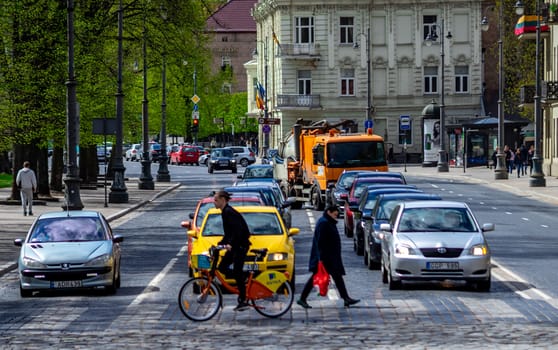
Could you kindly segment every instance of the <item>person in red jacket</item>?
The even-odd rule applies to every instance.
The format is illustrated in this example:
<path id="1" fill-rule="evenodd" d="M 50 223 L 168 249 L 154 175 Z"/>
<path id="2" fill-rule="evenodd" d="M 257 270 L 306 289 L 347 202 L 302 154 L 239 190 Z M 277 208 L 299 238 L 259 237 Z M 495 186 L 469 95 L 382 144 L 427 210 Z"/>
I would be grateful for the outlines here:
<path id="1" fill-rule="evenodd" d="M 245 260 L 250 244 L 249 238 L 250 234 L 248 226 L 242 215 L 228 204 L 231 196 L 228 192 L 221 190 L 214 195 L 214 204 L 216 208 L 221 209 L 221 214 L 224 231 L 224 236 L 218 245 L 224 245 L 227 251 L 220 261 L 218 268 L 221 273 L 234 276 L 239 293 L 238 304 L 235 310 L 240 312 L 250 307 L 246 300 L 246 293 L 243 268 Z M 232 275 L 229 267 L 232 263 L 233 266 Z"/>
<path id="2" fill-rule="evenodd" d="M 296 303 L 305 308 L 311 308 L 306 300 L 313 287 L 313 279 L 314 275 L 317 271 L 318 262 L 321 260 L 325 268 L 335 283 L 341 297 L 344 301 L 345 308 L 358 303 L 360 300 L 349 297 L 343 278 L 345 271 L 341 255 L 341 242 L 339 233 L 337 229 L 337 219 L 339 212 L 339 208 L 333 205 L 326 208 L 322 216 L 316 223 L 311 251 L 309 263 L 309 271 L 313 273 L 306 283 L 300 297 Z"/>

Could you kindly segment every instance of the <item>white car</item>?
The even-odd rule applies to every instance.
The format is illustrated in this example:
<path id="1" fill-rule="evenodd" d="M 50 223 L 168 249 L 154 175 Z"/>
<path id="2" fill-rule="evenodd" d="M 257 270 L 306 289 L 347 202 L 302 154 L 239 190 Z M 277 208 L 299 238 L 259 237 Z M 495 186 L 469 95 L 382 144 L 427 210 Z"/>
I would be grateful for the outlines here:
<path id="1" fill-rule="evenodd" d="M 389 284 L 389 289 L 400 289 L 403 281 L 462 280 L 476 286 L 477 290 L 485 292 L 490 291 L 491 279 L 491 253 L 483 232 L 494 231 L 494 224 L 490 223 L 479 225 L 468 205 L 462 202 L 442 201 L 412 201 L 399 203 L 392 212 L 389 223 L 380 224 L 380 229 L 383 235 L 381 244 L 382 254 L 381 266 L 383 282 Z"/>
<path id="2" fill-rule="evenodd" d="M 141 148 L 141 144 L 134 144 L 127 150 L 126 151 L 125 156 L 125 160 L 128 161 L 140 161 L 142 149 Z"/>
<path id="3" fill-rule="evenodd" d="M 198 163 L 207 166 L 209 161 L 210 155 L 208 154 L 202 154 L 198 159 Z"/>

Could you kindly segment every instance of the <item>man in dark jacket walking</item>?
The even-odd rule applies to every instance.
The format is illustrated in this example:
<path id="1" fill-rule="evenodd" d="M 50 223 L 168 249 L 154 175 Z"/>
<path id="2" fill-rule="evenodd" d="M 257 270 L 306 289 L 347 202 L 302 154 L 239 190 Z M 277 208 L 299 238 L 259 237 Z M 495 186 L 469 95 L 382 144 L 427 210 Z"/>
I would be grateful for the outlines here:
<path id="1" fill-rule="evenodd" d="M 347 291 L 344 281 L 343 276 L 345 272 L 341 255 L 341 241 L 339 233 L 337 229 L 337 219 L 340 209 L 336 206 L 329 206 L 324 212 L 322 216 L 316 223 L 311 251 L 309 263 L 309 271 L 313 273 L 306 283 L 301 294 L 300 299 L 296 302 L 304 308 L 311 308 L 306 300 L 313 287 L 313 279 L 314 275 L 317 271 L 318 262 L 321 260 L 326 270 L 332 278 L 346 307 L 357 303 L 361 300 L 350 298 Z"/>
<path id="2" fill-rule="evenodd" d="M 249 238 L 250 234 L 248 226 L 242 215 L 228 204 L 231 197 L 229 193 L 225 191 L 218 191 L 214 196 L 214 203 L 215 207 L 221 209 L 221 213 L 224 232 L 224 236 L 218 245 L 224 245 L 227 251 L 222 258 L 218 267 L 219 271 L 226 275 L 230 275 L 230 271 L 229 267 L 232 263 L 233 267 L 232 274 L 236 282 L 239 293 L 238 304 L 235 310 L 240 312 L 246 309 L 250 306 L 246 301 L 246 293 L 243 268 L 245 260 L 250 244 Z"/>

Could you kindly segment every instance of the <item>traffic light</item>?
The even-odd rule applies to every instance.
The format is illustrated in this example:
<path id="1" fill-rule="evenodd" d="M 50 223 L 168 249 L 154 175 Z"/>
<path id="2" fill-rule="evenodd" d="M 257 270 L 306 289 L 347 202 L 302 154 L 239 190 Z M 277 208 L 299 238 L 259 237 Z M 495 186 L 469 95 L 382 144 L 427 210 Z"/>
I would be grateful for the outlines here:
<path id="1" fill-rule="evenodd" d="M 197 133 L 199 130 L 199 119 L 193 119 L 192 130 L 193 133 Z"/>

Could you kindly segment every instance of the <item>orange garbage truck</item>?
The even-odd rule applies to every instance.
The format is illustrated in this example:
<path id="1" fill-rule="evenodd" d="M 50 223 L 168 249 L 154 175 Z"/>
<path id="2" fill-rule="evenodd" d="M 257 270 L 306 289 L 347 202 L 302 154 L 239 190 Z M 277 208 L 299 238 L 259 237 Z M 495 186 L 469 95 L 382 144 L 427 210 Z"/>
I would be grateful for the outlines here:
<path id="1" fill-rule="evenodd" d="M 326 121 L 309 122 L 299 119 L 293 127 L 292 131 L 281 144 L 277 155 L 273 161 L 274 177 L 287 197 L 290 197 L 293 209 L 300 209 L 306 202 L 316 210 L 323 210 L 330 200 L 327 191 L 337 180 L 340 174 L 345 170 L 361 170 L 388 171 L 387 156 L 383 137 L 373 134 L 373 129 L 368 129 L 364 133 L 350 132 L 355 129 L 355 121 L 347 120 L 331 125 Z"/>

